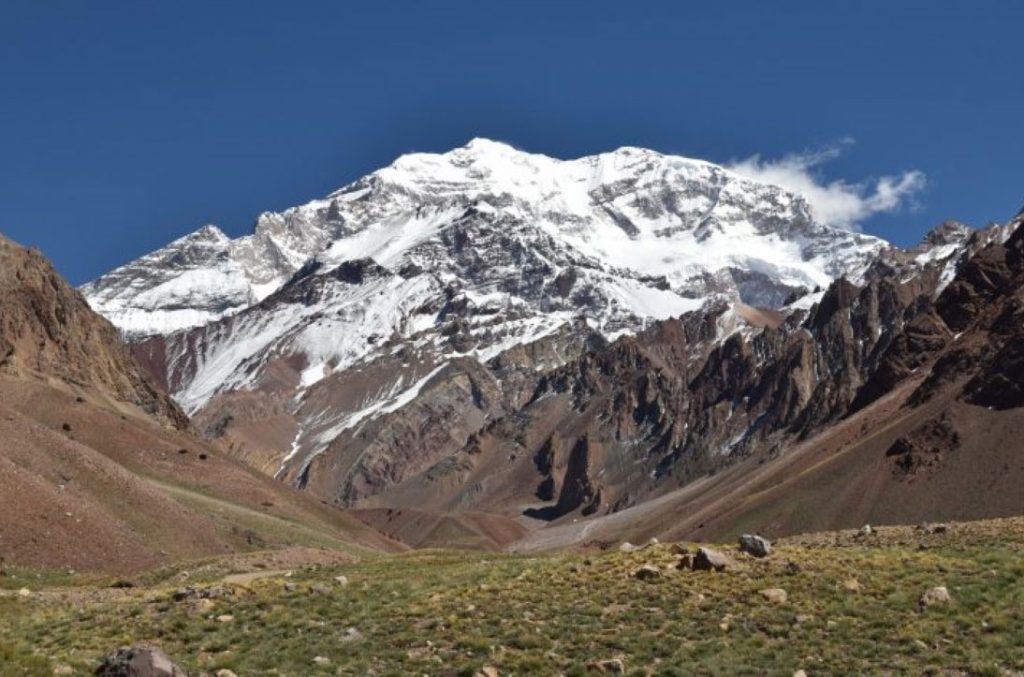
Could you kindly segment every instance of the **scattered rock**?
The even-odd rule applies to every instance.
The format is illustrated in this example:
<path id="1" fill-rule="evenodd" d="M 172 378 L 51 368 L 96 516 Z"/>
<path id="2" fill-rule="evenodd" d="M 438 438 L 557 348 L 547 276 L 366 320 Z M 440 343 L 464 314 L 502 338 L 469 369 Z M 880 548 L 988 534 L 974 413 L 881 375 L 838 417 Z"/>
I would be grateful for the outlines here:
<path id="1" fill-rule="evenodd" d="M 739 537 L 739 544 L 740 550 L 758 558 L 766 557 L 771 553 L 772 549 L 770 541 L 758 535 L 744 534 Z"/>
<path id="2" fill-rule="evenodd" d="M 923 641 L 919 639 L 915 639 L 912 643 L 914 646 L 920 650 L 928 650 L 928 645 Z"/>
<path id="3" fill-rule="evenodd" d="M 636 579 L 647 581 L 655 580 L 661 577 L 661 572 L 656 566 L 649 564 L 644 564 L 635 571 L 633 575 Z"/>
<path id="4" fill-rule="evenodd" d="M 641 548 L 627 541 L 623 543 L 619 547 L 619 551 L 625 553 L 631 553 L 636 551 Z"/>
<path id="5" fill-rule="evenodd" d="M 67 676 L 75 674 L 74 668 L 69 665 L 65 664 L 57 664 L 53 669 L 52 674 L 56 676 Z"/>
<path id="6" fill-rule="evenodd" d="M 474 677 L 499 677 L 499 673 L 498 669 L 492 666 L 485 666 L 475 673 Z"/>
<path id="7" fill-rule="evenodd" d="M 863 538 L 870 537 L 874 532 L 874 531 L 870 524 L 866 524 L 859 530 L 858 535 Z"/>
<path id="8" fill-rule="evenodd" d="M 948 590 L 945 586 L 937 586 L 929 589 L 923 593 L 919 601 L 921 609 L 937 605 L 943 605 L 951 603 L 952 599 Z"/>
<path id="9" fill-rule="evenodd" d="M 646 545 L 646 547 L 656 546 L 660 544 L 660 540 L 655 537 L 651 537 L 653 538 L 650 538 Z"/>
<path id="10" fill-rule="evenodd" d="M 625 665 L 622 659 L 615 658 L 598 661 L 592 666 L 601 673 L 608 673 L 621 674 L 625 672 Z"/>
<path id="11" fill-rule="evenodd" d="M 350 627 L 345 630 L 340 639 L 344 642 L 349 642 L 354 641 L 361 640 L 363 637 L 362 633 L 354 627 Z"/>
<path id="12" fill-rule="evenodd" d="M 793 676 L 794 677 L 807 677 L 807 673 L 802 669 L 797 669 L 799 670 L 794 671 Z"/>
<path id="13" fill-rule="evenodd" d="M 334 578 L 335 582 L 343 587 L 348 585 L 349 581 L 347 577 L 343 575 L 339 575 Z"/>
<path id="14" fill-rule="evenodd" d="M 922 523 L 917 528 L 918 530 L 928 534 L 942 534 L 948 532 L 948 525 L 941 523 L 932 524 L 926 523 Z"/>
<path id="15" fill-rule="evenodd" d="M 795 575 L 801 573 L 803 569 L 801 565 L 797 562 L 790 560 L 785 564 L 785 570 L 788 575 Z"/>
<path id="16" fill-rule="evenodd" d="M 215 677 L 238 677 L 236 673 L 228 669 L 220 669 L 215 673 Z"/>
<path id="17" fill-rule="evenodd" d="M 695 555 L 688 553 L 681 556 L 677 564 L 677 568 L 681 570 L 692 570 L 694 567 Z"/>
<path id="18" fill-rule="evenodd" d="M 230 614 L 224 614 L 217 616 L 216 620 L 221 623 L 228 623 L 234 621 L 234 616 Z"/>
<path id="19" fill-rule="evenodd" d="M 203 598 L 195 601 L 193 608 L 196 613 L 203 615 L 211 613 L 214 609 L 216 605 L 213 600 L 207 598 Z"/>
<path id="20" fill-rule="evenodd" d="M 767 588 L 759 591 L 759 594 L 767 601 L 774 604 L 785 604 L 788 598 L 787 592 L 783 589 L 779 588 Z"/>
<path id="21" fill-rule="evenodd" d="M 27 588 L 21 588 L 17 593 L 19 597 L 23 598 L 27 598 L 31 596 L 32 592 Z"/>
<path id="22" fill-rule="evenodd" d="M 147 647 L 129 647 L 119 649 L 114 653 L 103 658 L 94 675 L 101 677 L 186 677 L 186 672 L 172 662 L 168 656 L 158 649 Z"/>
<path id="23" fill-rule="evenodd" d="M 322 666 L 326 666 L 331 664 L 331 659 L 327 657 L 321 656 L 317 656 L 313 658 L 312 662 L 317 665 Z"/>
<path id="24" fill-rule="evenodd" d="M 685 555 L 690 553 L 689 547 L 682 543 L 673 543 L 670 547 L 670 553 L 674 555 Z"/>
<path id="25" fill-rule="evenodd" d="M 285 582 L 282 587 L 284 591 L 289 592 L 294 592 L 297 588 L 297 584 L 290 582 Z"/>
<path id="26" fill-rule="evenodd" d="M 333 590 L 331 586 L 323 583 L 316 583 L 310 586 L 310 591 L 315 594 L 324 595 L 331 595 Z"/>
<path id="27" fill-rule="evenodd" d="M 701 547 L 694 558 L 693 565 L 693 570 L 701 570 L 721 572 L 736 568 L 736 564 L 734 560 L 722 553 L 706 547 Z"/>
<path id="28" fill-rule="evenodd" d="M 861 585 L 858 580 L 854 578 L 850 578 L 843 582 L 843 588 L 846 592 L 851 593 L 858 593 L 862 590 Z"/>
<path id="29" fill-rule="evenodd" d="M 813 620 L 813 615 L 803 614 L 797 614 L 794 619 L 794 623 L 800 625 L 805 624 Z"/>

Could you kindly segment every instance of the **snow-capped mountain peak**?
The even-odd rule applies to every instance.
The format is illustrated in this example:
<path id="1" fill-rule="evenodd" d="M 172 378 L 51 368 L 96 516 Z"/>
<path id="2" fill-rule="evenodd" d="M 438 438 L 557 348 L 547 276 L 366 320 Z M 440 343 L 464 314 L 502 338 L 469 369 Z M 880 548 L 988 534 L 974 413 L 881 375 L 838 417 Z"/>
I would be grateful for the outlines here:
<path id="1" fill-rule="evenodd" d="M 886 243 L 815 222 L 805 200 L 776 186 L 752 182 L 711 163 L 630 147 L 574 160 L 558 160 L 485 139 L 477 139 L 443 154 L 413 153 L 321 199 L 280 212 L 260 214 L 252 234 L 232 240 L 211 225 L 105 275 L 82 288 L 91 304 L 131 337 L 164 336 L 171 351 L 166 358 L 175 397 L 193 412 L 221 393 L 254 386 L 272 364 L 285 358 L 301 392 L 327 376 L 402 347 L 416 346 L 421 361 L 434 365 L 462 355 L 486 360 L 511 347 L 550 335 L 581 317 L 608 338 L 643 328 L 648 322 L 690 312 L 712 298 L 739 301 L 762 307 L 781 307 L 790 296 L 823 287 L 838 276 L 858 278 Z"/>

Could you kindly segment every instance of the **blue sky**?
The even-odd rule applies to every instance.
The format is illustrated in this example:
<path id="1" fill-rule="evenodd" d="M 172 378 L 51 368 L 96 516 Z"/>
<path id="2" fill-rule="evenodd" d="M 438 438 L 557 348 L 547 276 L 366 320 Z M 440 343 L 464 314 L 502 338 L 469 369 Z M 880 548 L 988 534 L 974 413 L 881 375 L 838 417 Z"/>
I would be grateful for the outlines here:
<path id="1" fill-rule="evenodd" d="M 73 282 L 80 283 L 209 222 L 237 235 L 248 231 L 259 211 L 282 209 L 329 192 L 411 150 L 444 151 L 479 135 L 499 139 L 528 150 L 566 158 L 631 145 L 727 163 L 810 184 L 862 229 L 907 245 L 947 217 L 978 225 L 1009 218 L 1024 202 L 1024 65 L 1019 34 L 1024 21 L 1024 2 L 965 2 L 485 2 L 134 2 L 6 0 L 0 6 L 0 231 L 24 243 L 39 246 Z M 877 194 L 881 178 L 883 191 L 900 188 L 893 201 Z"/>

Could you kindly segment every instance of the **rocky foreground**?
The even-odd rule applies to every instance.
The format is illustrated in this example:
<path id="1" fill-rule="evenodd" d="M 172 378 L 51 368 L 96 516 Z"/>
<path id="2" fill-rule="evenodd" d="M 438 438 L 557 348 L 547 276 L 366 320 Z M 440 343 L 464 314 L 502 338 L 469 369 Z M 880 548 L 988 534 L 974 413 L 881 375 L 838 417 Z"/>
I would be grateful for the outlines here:
<path id="1" fill-rule="evenodd" d="M 682 543 L 621 544 L 602 550 L 533 557 L 461 552 L 425 551 L 368 558 L 355 563 L 332 563 L 269 553 L 153 572 L 135 579 L 78 581 L 74 576 L 8 569 L 0 583 L 0 671 L 4 674 L 91 674 L 100 668 L 116 671 L 133 659 L 220 677 L 255 674 L 683 674 L 794 674 L 859 673 L 1022 674 L 1024 661 L 1024 517 L 981 522 L 874 528 L 800 536 L 769 543 L 751 538 L 731 546 Z"/>

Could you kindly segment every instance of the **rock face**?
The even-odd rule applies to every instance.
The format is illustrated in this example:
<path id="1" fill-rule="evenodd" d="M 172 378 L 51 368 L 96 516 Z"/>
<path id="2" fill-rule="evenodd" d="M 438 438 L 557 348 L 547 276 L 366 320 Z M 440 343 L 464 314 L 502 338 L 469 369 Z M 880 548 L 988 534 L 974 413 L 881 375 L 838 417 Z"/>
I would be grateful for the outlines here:
<path id="1" fill-rule="evenodd" d="M 788 296 L 824 286 L 840 274 L 858 278 L 886 243 L 816 223 L 803 199 L 772 186 L 750 182 L 712 164 L 631 148 L 569 162 L 524 153 L 499 143 L 478 140 L 444 155 L 411 155 L 323 199 L 277 214 L 261 214 L 252 235 L 232 241 L 214 227 L 206 227 L 82 287 L 92 305 L 138 342 L 136 353 L 174 397 L 210 431 L 226 437 L 261 466 L 278 465 L 283 478 L 306 485 L 313 464 L 337 436 L 416 397 L 426 378 L 459 356 L 484 362 L 545 339 L 550 354 L 505 358 L 509 367 L 534 370 L 563 363 L 577 350 L 558 338 L 583 317 L 592 333 L 608 338 L 700 307 L 709 298 L 779 307 Z M 331 493 L 357 496 L 344 487 Z"/>
<path id="2" fill-rule="evenodd" d="M 550 523 L 618 512 L 755 455 L 766 461 L 864 409 L 926 369 L 935 377 L 920 384 L 912 402 L 923 403 L 950 380 L 972 376 L 968 401 L 995 407 L 1014 407 L 1020 352 L 1013 341 L 1000 339 L 992 355 L 978 343 L 958 347 L 956 337 L 1013 285 L 1015 223 L 975 232 L 955 223 L 944 224 L 909 251 L 815 222 L 805 201 L 775 187 L 747 182 L 714 165 L 632 148 L 570 162 L 530 155 L 493 142 L 477 141 L 447 154 L 408 156 L 320 201 L 260 218 L 252 235 L 234 240 L 209 227 L 85 286 L 90 301 L 135 338 L 134 352 L 194 417 L 196 425 L 257 468 L 345 507 L 522 513 Z M 907 432 L 889 456 L 895 475 L 934 467 L 936 446 L 956 444 L 953 423 Z M 1009 310 L 990 333 L 1012 335 L 1015 315 Z M 988 371 L 972 372 L 975 358 L 984 353 Z"/>
<path id="3" fill-rule="evenodd" d="M 0 236 L 0 371 L 12 374 L 27 373 L 53 377 L 71 384 L 100 391 L 115 399 L 137 405 L 148 413 L 178 427 L 187 427 L 187 419 L 174 402 L 154 386 L 151 380 L 136 363 L 114 327 L 106 320 L 92 311 L 80 293 L 59 276 L 48 261 L 38 252 L 24 248 Z"/>

